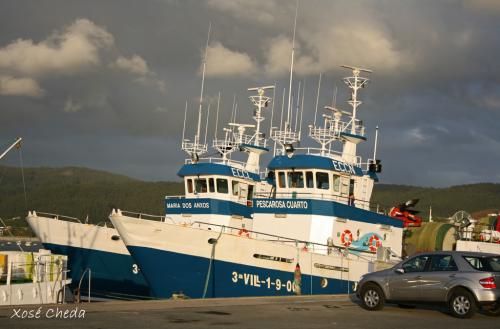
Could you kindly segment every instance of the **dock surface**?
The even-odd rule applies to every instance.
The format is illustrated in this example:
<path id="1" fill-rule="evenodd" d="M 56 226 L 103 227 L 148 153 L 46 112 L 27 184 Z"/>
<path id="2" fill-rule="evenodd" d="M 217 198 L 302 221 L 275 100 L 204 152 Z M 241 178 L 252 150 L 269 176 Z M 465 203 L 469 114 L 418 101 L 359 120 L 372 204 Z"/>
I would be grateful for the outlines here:
<path id="1" fill-rule="evenodd" d="M 294 329 L 337 328 L 395 329 L 399 328 L 438 329 L 457 328 L 500 328 L 500 317 L 491 317 L 478 312 L 473 318 L 464 320 L 454 318 L 446 312 L 446 308 L 437 306 L 419 306 L 413 309 L 403 309 L 389 303 L 382 311 L 372 312 L 362 309 L 351 295 L 339 296 L 309 296 L 242 298 L 191 300 L 135 301 L 131 302 L 120 301 L 57 305 L 42 305 L 38 317 L 35 316 L 39 306 L 7 307 L 0 307 L 0 328 L 46 329 L 67 328 L 75 329 L 108 328 L 133 329 L 158 328 L 263 328 L 269 329 L 278 328 Z"/>

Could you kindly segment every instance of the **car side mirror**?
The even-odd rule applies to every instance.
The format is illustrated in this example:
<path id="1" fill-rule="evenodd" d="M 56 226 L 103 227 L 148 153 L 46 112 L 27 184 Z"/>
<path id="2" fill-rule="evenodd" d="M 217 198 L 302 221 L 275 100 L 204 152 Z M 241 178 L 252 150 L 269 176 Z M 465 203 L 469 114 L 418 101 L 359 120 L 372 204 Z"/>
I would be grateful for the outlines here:
<path id="1" fill-rule="evenodd" d="M 394 271 L 398 274 L 404 274 L 405 272 L 403 268 L 399 268 Z"/>

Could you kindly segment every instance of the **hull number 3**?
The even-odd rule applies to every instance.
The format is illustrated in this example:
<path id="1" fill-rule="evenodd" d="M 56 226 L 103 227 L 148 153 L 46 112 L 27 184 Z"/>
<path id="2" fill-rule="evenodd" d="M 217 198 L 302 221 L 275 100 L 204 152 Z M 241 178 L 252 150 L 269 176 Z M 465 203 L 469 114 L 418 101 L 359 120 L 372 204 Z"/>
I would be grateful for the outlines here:
<path id="1" fill-rule="evenodd" d="M 236 284 L 243 284 L 246 286 L 250 286 L 269 289 L 273 289 L 277 291 L 283 290 L 289 292 L 294 291 L 294 286 L 291 280 L 282 280 L 278 278 L 273 279 L 269 277 L 262 279 L 257 274 L 239 273 L 233 270 L 232 275 L 232 282 Z"/>

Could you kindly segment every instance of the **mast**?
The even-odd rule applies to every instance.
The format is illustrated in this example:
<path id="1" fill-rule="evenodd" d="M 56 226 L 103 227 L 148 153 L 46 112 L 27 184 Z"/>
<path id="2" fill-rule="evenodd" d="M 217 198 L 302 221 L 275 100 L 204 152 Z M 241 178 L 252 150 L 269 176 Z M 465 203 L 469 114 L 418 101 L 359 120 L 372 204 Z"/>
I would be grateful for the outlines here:
<path id="1" fill-rule="evenodd" d="M 290 126 L 290 118 L 292 109 L 291 108 L 291 96 L 292 92 L 293 72 L 294 60 L 295 44 L 296 28 L 297 22 L 298 10 L 299 0 L 297 0 L 296 5 L 295 17 L 294 22 L 293 32 L 292 45 L 291 60 L 290 71 L 289 82 L 288 103 L 288 107 L 287 122 Z"/>
<path id="2" fill-rule="evenodd" d="M 314 116 L 314 120 L 313 124 L 316 125 L 317 114 L 318 108 L 319 99 L 321 84 L 322 74 L 320 71 L 318 82 L 317 94 L 316 101 L 315 112 Z"/>
<path id="3" fill-rule="evenodd" d="M 219 113 L 220 101 L 221 93 L 219 90 L 218 97 L 217 105 L 216 116 L 216 120 L 215 127 L 214 138 L 217 139 L 218 122 L 219 117 Z"/>
<path id="4" fill-rule="evenodd" d="M 336 107 L 337 88 L 335 85 L 331 106 L 325 106 L 325 109 L 332 111 L 328 114 L 323 114 L 324 121 L 323 125 L 317 125 L 315 122 L 309 126 L 309 136 L 321 145 L 320 155 L 338 158 L 337 154 L 331 152 L 331 144 L 335 141 L 340 141 L 343 145 L 343 149 L 341 159 L 349 163 L 359 166 L 359 159 L 356 154 L 356 147 L 358 143 L 366 140 L 365 136 L 364 127 L 361 121 L 356 119 L 357 108 L 362 102 L 358 100 L 358 90 L 366 85 L 369 79 L 360 76 L 360 72 L 373 72 L 370 70 L 343 65 L 342 67 L 352 70 L 353 76 L 342 79 L 351 90 L 351 96 L 348 102 L 352 108 L 352 112 L 342 110 Z M 318 90 L 321 80 L 321 74 L 318 84 Z M 319 91 L 316 102 L 318 103 Z M 376 154 L 376 146 L 375 148 L 375 156 Z"/>
<path id="5" fill-rule="evenodd" d="M 259 173 L 260 169 L 260 155 L 268 151 L 266 148 L 266 140 L 260 131 L 261 123 L 265 118 L 263 115 L 263 110 L 268 106 L 272 99 L 264 94 L 267 89 L 275 89 L 274 85 L 267 86 L 248 88 L 248 91 L 257 91 L 257 95 L 248 96 L 250 100 L 255 107 L 253 117 L 256 122 L 254 135 L 249 138 L 244 138 L 244 129 L 247 127 L 253 127 L 253 125 L 238 125 L 238 131 L 240 132 L 239 141 L 241 149 L 248 153 L 248 157 L 245 169 L 252 172 Z"/>
<path id="6" fill-rule="evenodd" d="M 282 154 L 287 152 L 290 157 L 293 153 L 293 143 L 299 143 L 299 135 L 296 130 L 297 128 L 297 124 L 296 122 L 294 127 L 292 124 L 293 108 L 292 94 L 293 72 L 294 62 L 295 42 L 299 0 L 297 0 L 294 21 L 293 33 L 292 42 L 291 61 L 290 68 L 289 87 L 288 94 L 288 104 L 286 120 L 283 127 L 280 126 L 279 130 L 275 130 L 271 136 L 273 140 L 281 145 L 282 149 Z M 284 107 L 284 101 L 282 105 Z"/>
<path id="7" fill-rule="evenodd" d="M 356 151 L 358 143 L 365 139 L 364 136 L 364 128 L 357 119 L 357 108 L 363 103 L 358 98 L 358 90 L 365 87 L 369 80 L 370 79 L 360 76 L 360 72 L 372 73 L 372 70 L 356 67 L 344 65 L 340 66 L 352 71 L 352 76 L 343 78 L 344 83 L 351 89 L 351 97 L 347 104 L 351 105 L 352 111 L 350 114 L 351 119 L 343 133 L 350 133 L 348 134 L 343 134 L 344 147 L 342 156 L 345 161 L 352 163 L 356 163 L 357 156 Z M 345 131 L 349 129 L 350 125 L 350 131 Z"/>
<path id="8" fill-rule="evenodd" d="M 185 106 L 184 115 L 183 130 L 182 139 L 181 146 L 184 141 L 185 139 L 186 118 L 187 120 L 187 109 L 188 103 L 186 99 Z"/>
<path id="9" fill-rule="evenodd" d="M 204 55 L 204 57 L 202 65 L 203 66 L 202 73 L 202 77 L 200 94 L 199 103 L 198 122 L 197 127 L 197 132 L 195 136 L 195 144 L 199 142 L 201 125 L 202 109 L 203 99 L 204 87 L 205 77 L 206 65 L 208 49 L 209 42 L 211 30 L 211 22 L 209 22 L 209 26 L 206 45 Z"/>
<path id="10" fill-rule="evenodd" d="M 197 163 L 200 155 L 207 152 L 208 148 L 206 141 L 202 144 L 201 141 L 201 125 L 202 113 L 203 99 L 206 67 L 208 48 L 210 38 L 211 28 L 211 21 L 209 24 L 207 40 L 206 44 L 205 51 L 202 63 L 202 77 L 200 95 L 199 101 L 198 118 L 197 127 L 193 143 L 189 140 L 183 138 L 181 149 L 190 155 L 193 163 Z M 185 122 L 184 125 L 185 128 Z M 206 130 L 205 133 L 206 136 Z"/>

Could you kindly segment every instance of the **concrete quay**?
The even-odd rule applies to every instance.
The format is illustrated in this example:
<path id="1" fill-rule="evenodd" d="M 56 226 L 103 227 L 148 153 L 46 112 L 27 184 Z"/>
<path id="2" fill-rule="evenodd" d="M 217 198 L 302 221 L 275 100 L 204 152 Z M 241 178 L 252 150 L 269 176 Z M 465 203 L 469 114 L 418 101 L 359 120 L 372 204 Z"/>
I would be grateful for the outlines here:
<path id="1" fill-rule="evenodd" d="M 394 329 L 398 328 L 411 329 L 479 328 L 483 329 L 500 328 L 500 317 L 492 317 L 479 313 L 470 319 L 463 320 L 454 318 L 448 314 L 445 307 L 435 306 L 419 306 L 413 309 L 403 309 L 389 303 L 382 311 L 370 312 L 361 308 L 355 298 L 347 295 L 333 296 L 316 296 L 271 297 L 177 300 L 137 301 L 119 301 L 56 305 L 9 307 L 0 307 L 0 328 L 46 329 L 69 328 L 73 329 L 108 328 L 131 329 L 160 328 L 264 328 L 268 329 L 279 328 L 293 329 L 297 328 L 339 328 Z"/>

